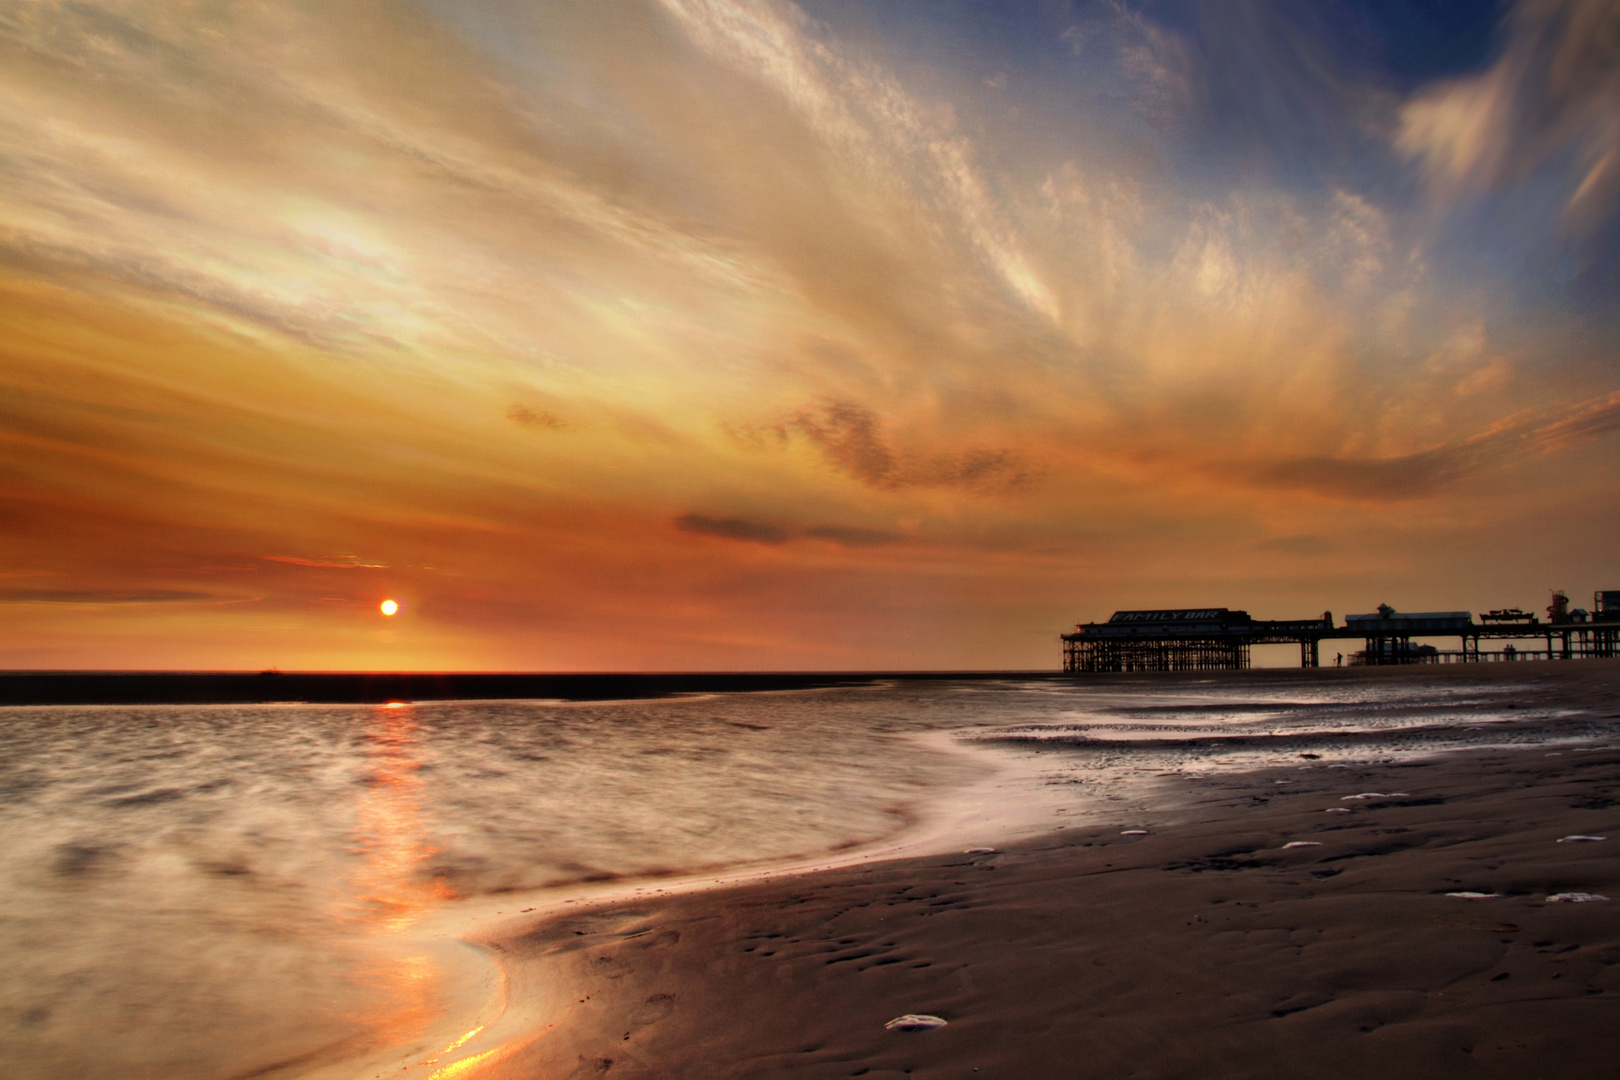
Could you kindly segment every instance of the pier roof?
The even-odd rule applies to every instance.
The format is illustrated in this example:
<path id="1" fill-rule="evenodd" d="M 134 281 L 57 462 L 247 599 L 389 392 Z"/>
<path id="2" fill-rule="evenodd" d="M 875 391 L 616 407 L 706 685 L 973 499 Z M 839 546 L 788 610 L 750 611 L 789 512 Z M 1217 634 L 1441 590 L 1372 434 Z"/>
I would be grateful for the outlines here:
<path id="1" fill-rule="evenodd" d="M 1473 628 L 1472 613 L 1467 611 L 1407 613 L 1385 610 L 1377 613 L 1346 616 L 1346 629 L 1372 634 L 1385 633 L 1402 634 L 1458 632 Z"/>

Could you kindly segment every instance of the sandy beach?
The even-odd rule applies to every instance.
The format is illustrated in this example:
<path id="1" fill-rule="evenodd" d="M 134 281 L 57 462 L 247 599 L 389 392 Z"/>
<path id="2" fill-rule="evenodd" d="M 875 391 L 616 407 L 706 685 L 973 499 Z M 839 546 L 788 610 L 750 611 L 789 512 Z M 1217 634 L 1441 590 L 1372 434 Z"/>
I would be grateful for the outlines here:
<path id="1" fill-rule="evenodd" d="M 519 1051 L 478 1065 L 498 1077 L 1124 1077 L 1611 1076 L 1620 1044 L 1620 737 L 1620 666 L 1605 663 L 1339 674 L 1333 677 L 1521 680 L 1534 703 L 1586 710 L 1585 718 L 1530 722 L 1567 728 L 1560 746 L 1512 747 L 1520 724 L 1490 724 L 1472 749 L 1331 767 L 1302 753 L 1298 764 L 1237 775 L 1166 778 L 1147 819 L 1086 820 L 1001 850 L 894 860 L 682 895 L 619 901 L 565 914 L 485 944 L 502 959 L 511 997 L 544 1022 Z M 938 1015 L 947 1026 L 915 1033 L 885 1030 L 885 1023 L 906 1013 Z"/>

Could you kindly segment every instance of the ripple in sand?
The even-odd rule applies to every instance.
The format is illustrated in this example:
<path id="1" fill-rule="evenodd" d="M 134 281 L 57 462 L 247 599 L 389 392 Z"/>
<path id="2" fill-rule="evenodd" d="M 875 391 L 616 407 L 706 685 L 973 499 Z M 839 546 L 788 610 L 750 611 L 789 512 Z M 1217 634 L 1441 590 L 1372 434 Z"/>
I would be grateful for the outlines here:
<path id="1" fill-rule="evenodd" d="M 946 1026 L 947 1021 L 937 1016 L 925 1014 L 906 1014 L 889 1021 L 884 1025 L 886 1030 L 908 1032 L 932 1030 Z"/>
<path id="2" fill-rule="evenodd" d="M 1564 843 L 1599 842 L 1608 839 L 1602 836 L 1580 835 L 1576 834 L 1560 838 L 1555 842 Z"/>
<path id="3" fill-rule="evenodd" d="M 977 847 L 964 850 L 964 854 L 991 854 L 996 853 L 996 849 L 988 847 Z"/>
<path id="4" fill-rule="evenodd" d="M 1609 897 L 1599 894 L 1580 892 L 1570 892 L 1550 895 L 1546 898 L 1548 903 L 1579 903 L 1609 901 Z"/>

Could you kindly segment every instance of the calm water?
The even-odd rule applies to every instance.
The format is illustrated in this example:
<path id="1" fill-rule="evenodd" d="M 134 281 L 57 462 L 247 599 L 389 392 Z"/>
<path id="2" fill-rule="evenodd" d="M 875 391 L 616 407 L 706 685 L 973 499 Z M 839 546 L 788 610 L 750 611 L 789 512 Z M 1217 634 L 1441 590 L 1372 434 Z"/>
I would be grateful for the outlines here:
<path id="1" fill-rule="evenodd" d="M 342 1074 L 333 1064 L 418 1037 L 447 1007 L 439 960 L 410 944 L 413 927 L 486 898 L 815 857 L 893 838 L 991 772 L 996 754 L 1023 763 L 1024 788 L 1011 793 L 1046 812 L 1052 780 L 1066 783 L 1059 812 L 1104 812 L 1143 773 L 1237 768 L 1293 759 L 1309 744 L 1328 760 L 1439 748 L 1456 735 L 1401 739 L 1425 724 L 1531 718 L 1536 710 L 1507 711 L 1518 688 L 1273 678 L 1243 685 L 1185 684 L 1155 692 L 1037 682 L 907 684 L 803 693 L 728 695 L 633 703 L 429 703 L 388 707 L 282 706 L 23 708 L 0 710 L 0 1027 L 9 1075 L 25 1078 L 213 1078 Z M 978 746 L 984 760 L 949 752 L 945 732 Z M 1367 737 L 1321 746 L 1326 733 L 1353 731 Z M 1085 741 L 1054 752 L 1052 738 Z"/>

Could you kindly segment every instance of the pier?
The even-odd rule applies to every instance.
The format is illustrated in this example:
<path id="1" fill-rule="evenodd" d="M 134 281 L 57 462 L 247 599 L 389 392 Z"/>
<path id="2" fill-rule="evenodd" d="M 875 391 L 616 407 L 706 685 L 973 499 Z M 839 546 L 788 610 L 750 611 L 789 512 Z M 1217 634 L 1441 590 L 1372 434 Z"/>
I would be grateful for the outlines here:
<path id="1" fill-rule="evenodd" d="M 1105 672 L 1239 670 L 1250 668 L 1253 645 L 1298 644 L 1303 668 L 1319 667 L 1322 640 L 1362 641 L 1362 649 L 1346 658 L 1351 666 L 1427 663 L 1492 662 L 1538 659 L 1576 660 L 1620 657 L 1620 590 L 1596 591 L 1592 610 L 1570 608 L 1565 593 L 1555 592 L 1545 620 L 1517 609 L 1492 610 L 1475 619 L 1469 611 L 1402 613 L 1385 604 L 1370 614 L 1347 616 L 1343 625 L 1336 625 L 1330 611 L 1313 620 L 1256 620 L 1245 611 L 1222 608 L 1138 610 L 1116 611 L 1107 622 L 1078 624 L 1072 633 L 1063 634 L 1065 673 Z M 1416 639 L 1444 639 L 1455 637 L 1459 647 L 1450 651 Z"/>

